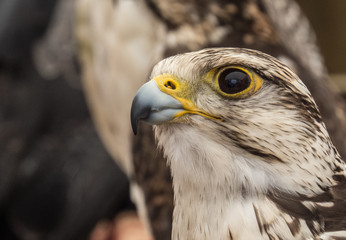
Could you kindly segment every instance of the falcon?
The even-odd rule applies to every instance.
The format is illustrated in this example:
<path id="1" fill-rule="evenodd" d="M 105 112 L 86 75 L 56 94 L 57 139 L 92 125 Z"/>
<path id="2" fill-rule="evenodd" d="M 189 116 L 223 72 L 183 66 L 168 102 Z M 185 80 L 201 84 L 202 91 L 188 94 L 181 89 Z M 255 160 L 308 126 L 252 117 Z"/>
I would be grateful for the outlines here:
<path id="1" fill-rule="evenodd" d="M 82 84 L 92 118 L 100 136 L 108 152 L 129 178 L 131 197 L 136 206 L 139 217 L 156 240 L 171 240 L 171 228 L 173 209 L 173 193 L 170 169 L 166 165 L 161 149 L 157 149 L 152 127 L 141 123 L 136 137 L 133 136 L 129 119 L 132 99 L 139 87 L 145 83 L 155 63 L 163 59 L 179 53 L 194 51 L 209 47 L 243 47 L 259 50 L 277 58 L 288 66 L 304 81 L 319 108 L 331 138 L 342 157 L 346 158 L 346 104 L 340 93 L 331 86 L 323 58 L 316 43 L 315 34 L 306 16 L 295 0 L 231 0 L 227 1 L 221 0 L 198 1 L 194 0 L 103 0 L 95 2 L 94 0 L 76 0 L 76 35 L 79 43 L 78 54 L 82 64 Z"/>
<path id="2" fill-rule="evenodd" d="M 142 121 L 153 125 L 158 146 L 162 149 L 172 173 L 175 203 L 173 218 L 172 240 L 284 239 L 330 239 L 346 237 L 346 188 L 345 165 L 330 139 L 317 107 L 307 88 L 293 71 L 275 58 L 258 51 L 239 48 L 212 48 L 169 57 L 159 62 L 154 68 L 149 81 L 139 89 L 133 101 L 131 111 L 131 125 L 136 135 L 138 122 Z"/>

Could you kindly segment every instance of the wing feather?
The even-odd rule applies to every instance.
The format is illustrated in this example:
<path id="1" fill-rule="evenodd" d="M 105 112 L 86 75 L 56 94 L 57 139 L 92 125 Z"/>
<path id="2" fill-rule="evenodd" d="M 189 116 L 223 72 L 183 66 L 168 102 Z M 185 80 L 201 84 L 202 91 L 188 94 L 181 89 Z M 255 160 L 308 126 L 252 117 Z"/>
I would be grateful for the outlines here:
<path id="1" fill-rule="evenodd" d="M 335 175 L 333 179 L 337 179 L 332 187 L 326 189 L 326 191 L 320 194 L 313 196 L 307 196 L 299 194 L 294 194 L 285 192 L 275 189 L 268 193 L 268 198 L 272 201 L 283 211 L 297 218 L 303 219 L 306 221 L 316 221 L 324 225 L 324 229 L 326 232 L 330 232 L 346 230 L 346 178 L 342 175 Z"/>

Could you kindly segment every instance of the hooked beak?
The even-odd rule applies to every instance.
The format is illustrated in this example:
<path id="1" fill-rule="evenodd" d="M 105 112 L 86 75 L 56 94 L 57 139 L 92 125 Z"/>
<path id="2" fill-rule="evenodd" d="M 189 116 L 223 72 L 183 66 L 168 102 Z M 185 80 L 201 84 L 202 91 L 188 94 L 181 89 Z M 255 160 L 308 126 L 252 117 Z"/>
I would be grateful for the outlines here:
<path id="1" fill-rule="evenodd" d="M 186 83 L 182 83 L 173 76 L 171 75 L 159 75 L 142 86 L 138 91 L 132 103 L 131 112 L 131 123 L 133 132 L 136 136 L 137 130 L 138 122 L 143 121 L 153 125 L 171 121 L 172 120 L 185 114 L 197 114 L 213 120 L 221 120 L 221 118 L 210 114 L 200 109 L 190 100 L 191 94 Z"/>
<path id="2" fill-rule="evenodd" d="M 132 103 L 131 112 L 131 121 L 132 129 L 135 135 L 137 134 L 137 127 L 139 121 L 143 121 L 153 125 L 168 121 L 174 119 L 177 114 L 184 111 L 184 107 L 178 100 L 171 96 L 161 91 L 153 79 L 142 86 L 138 91 Z"/>

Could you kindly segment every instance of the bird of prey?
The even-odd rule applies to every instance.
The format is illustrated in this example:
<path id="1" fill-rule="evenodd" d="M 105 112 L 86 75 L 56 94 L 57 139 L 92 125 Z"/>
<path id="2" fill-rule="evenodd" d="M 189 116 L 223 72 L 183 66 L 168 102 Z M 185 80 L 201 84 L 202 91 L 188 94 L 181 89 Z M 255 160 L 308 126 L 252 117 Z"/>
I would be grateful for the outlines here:
<path id="1" fill-rule="evenodd" d="M 82 64 L 84 90 L 94 122 L 103 141 L 109 152 L 126 173 L 130 180 L 132 198 L 136 205 L 141 218 L 153 235 L 154 239 L 170 240 L 173 205 L 173 194 L 170 170 L 167 166 L 161 150 L 156 148 L 152 128 L 144 124 L 139 127 L 137 137 L 133 137 L 129 118 L 132 99 L 138 89 L 148 78 L 154 64 L 167 57 L 181 53 L 213 47 L 243 47 L 259 50 L 278 58 L 291 68 L 304 82 L 311 92 L 319 108 L 330 135 L 341 156 L 346 156 L 346 143 L 344 139 L 346 132 L 346 110 L 344 102 L 328 83 L 327 74 L 322 57 L 317 46 L 314 33 L 307 19 L 295 0 L 228 0 L 138 0 L 134 1 L 122 0 L 101 0 L 96 2 L 92 0 L 76 0 L 76 31 L 79 43 L 79 54 Z"/>
<path id="2" fill-rule="evenodd" d="M 310 93 L 298 76 L 285 65 L 275 58 L 258 51 L 239 48 L 211 48 L 178 55 L 160 61 L 154 68 L 151 75 L 151 80 L 139 89 L 133 101 L 131 112 L 131 124 L 136 134 L 138 121 L 143 121 L 154 125 L 155 134 L 158 144 L 162 149 L 172 172 L 175 201 L 173 220 L 172 239 L 206 240 L 215 239 L 221 240 L 240 239 L 335 239 L 331 236 L 346 237 L 346 167 L 339 154 L 331 141 L 316 105 Z"/>

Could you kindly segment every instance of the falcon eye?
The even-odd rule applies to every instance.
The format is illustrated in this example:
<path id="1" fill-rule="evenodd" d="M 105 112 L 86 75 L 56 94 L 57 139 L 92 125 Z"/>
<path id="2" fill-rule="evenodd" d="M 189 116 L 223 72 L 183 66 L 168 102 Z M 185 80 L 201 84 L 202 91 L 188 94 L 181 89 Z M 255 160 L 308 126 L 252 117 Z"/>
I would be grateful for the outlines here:
<path id="1" fill-rule="evenodd" d="M 260 89 L 263 84 L 263 79 L 255 72 L 250 69 L 245 68 L 240 66 L 226 66 L 224 67 L 217 67 L 212 69 L 205 75 L 205 79 L 218 93 L 224 97 L 236 99 L 237 98 L 242 98 L 247 97 L 253 94 Z"/>
<path id="2" fill-rule="evenodd" d="M 240 93 L 249 88 L 251 84 L 252 79 L 250 77 L 247 73 L 239 69 L 235 68 L 228 68 L 221 72 L 221 73 L 218 78 L 218 83 L 220 90 L 227 94 L 235 94 Z"/>

